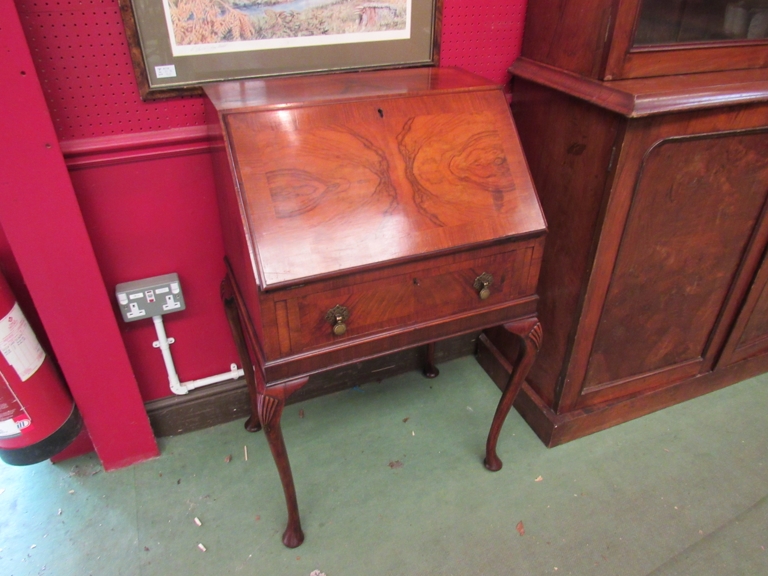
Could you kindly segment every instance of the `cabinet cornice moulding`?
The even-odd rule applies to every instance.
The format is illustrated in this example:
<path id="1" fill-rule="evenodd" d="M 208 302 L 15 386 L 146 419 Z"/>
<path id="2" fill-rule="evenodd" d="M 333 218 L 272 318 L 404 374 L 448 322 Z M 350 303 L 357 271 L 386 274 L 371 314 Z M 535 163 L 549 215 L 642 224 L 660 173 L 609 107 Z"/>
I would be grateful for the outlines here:
<path id="1" fill-rule="evenodd" d="M 603 82 L 581 76 L 521 57 L 511 66 L 510 71 L 514 76 L 552 88 L 630 118 L 636 118 L 665 113 L 687 111 L 768 101 L 768 81 L 763 70 L 745 70 L 700 74 L 695 74 Z"/>

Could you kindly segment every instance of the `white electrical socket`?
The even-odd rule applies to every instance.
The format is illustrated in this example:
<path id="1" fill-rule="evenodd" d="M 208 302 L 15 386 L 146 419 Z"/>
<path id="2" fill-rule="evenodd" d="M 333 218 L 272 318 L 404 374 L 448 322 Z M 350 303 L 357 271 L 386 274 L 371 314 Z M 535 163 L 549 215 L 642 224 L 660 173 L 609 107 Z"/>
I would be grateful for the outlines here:
<path id="1" fill-rule="evenodd" d="M 124 321 L 129 322 L 180 311 L 186 308 L 177 273 L 172 273 L 145 279 L 118 284 L 115 288 L 116 296 Z"/>

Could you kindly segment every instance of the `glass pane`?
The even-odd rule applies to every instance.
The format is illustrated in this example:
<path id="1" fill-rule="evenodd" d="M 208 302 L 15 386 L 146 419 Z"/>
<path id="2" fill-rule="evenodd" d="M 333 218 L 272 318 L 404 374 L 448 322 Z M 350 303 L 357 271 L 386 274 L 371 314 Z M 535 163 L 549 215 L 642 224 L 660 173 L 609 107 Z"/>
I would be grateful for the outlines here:
<path id="1" fill-rule="evenodd" d="M 640 16 L 634 42 L 636 46 L 662 44 L 714 42 L 768 38 L 768 0 L 641 0 Z"/>

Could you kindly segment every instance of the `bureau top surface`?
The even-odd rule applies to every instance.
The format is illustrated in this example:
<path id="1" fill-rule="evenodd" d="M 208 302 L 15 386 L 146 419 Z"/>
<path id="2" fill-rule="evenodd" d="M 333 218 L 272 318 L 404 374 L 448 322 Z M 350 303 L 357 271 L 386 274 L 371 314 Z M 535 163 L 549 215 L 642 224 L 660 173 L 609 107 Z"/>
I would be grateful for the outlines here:
<path id="1" fill-rule="evenodd" d="M 498 87 L 493 83 L 473 74 L 454 68 L 411 68 L 407 69 L 354 72 L 244 80 L 211 84 L 204 86 L 205 93 L 219 112 L 242 111 L 267 108 L 285 108 L 298 105 L 303 106 L 314 104 L 325 105 L 334 101 L 348 101 L 371 97 L 403 96 L 463 90 L 481 90 Z"/>
<path id="2" fill-rule="evenodd" d="M 490 243 L 507 238 L 543 234 L 545 224 L 504 95 L 498 87 L 459 72 L 444 74 L 436 83 L 434 70 L 406 71 L 407 85 L 421 88 L 402 90 L 398 74 L 349 74 L 350 81 L 342 81 L 342 75 L 334 75 L 335 88 L 326 100 L 315 93 L 317 77 L 306 78 L 307 102 L 291 100 L 291 105 L 277 105 L 271 100 L 263 106 L 218 107 L 226 143 L 232 159 L 241 214 L 241 225 L 248 241 L 262 289 L 284 287 L 354 271 Z M 299 95 L 301 82 L 293 79 L 291 93 Z"/>

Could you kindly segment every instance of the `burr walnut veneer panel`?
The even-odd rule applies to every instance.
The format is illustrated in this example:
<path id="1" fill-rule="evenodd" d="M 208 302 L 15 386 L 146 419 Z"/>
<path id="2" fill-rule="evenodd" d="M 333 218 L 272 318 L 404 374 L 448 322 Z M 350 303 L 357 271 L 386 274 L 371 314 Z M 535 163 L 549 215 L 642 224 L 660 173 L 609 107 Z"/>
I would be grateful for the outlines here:
<path id="1" fill-rule="evenodd" d="M 511 123 L 499 123 L 498 118 L 508 114 L 505 100 L 495 90 L 346 103 L 226 115 L 226 124 L 232 148 L 236 151 L 236 171 L 257 257 L 260 285 L 267 290 L 330 274 L 373 266 L 385 262 L 453 249 L 458 244 L 484 243 L 508 236 L 533 225 L 543 226 L 536 197 L 523 182 L 527 173 L 520 151 L 514 148 L 515 133 Z"/>
<path id="2" fill-rule="evenodd" d="M 645 153 L 593 346 L 583 387 L 585 393 L 608 387 L 668 370 L 691 376 L 697 374 L 718 351 L 710 346 L 714 330 L 768 196 L 768 139 L 764 133 L 725 133 L 668 138 L 656 143 Z M 620 350 L 633 350 L 630 355 Z"/>

